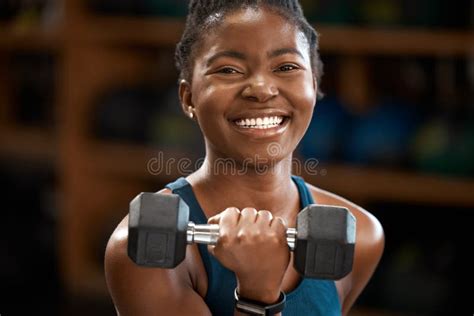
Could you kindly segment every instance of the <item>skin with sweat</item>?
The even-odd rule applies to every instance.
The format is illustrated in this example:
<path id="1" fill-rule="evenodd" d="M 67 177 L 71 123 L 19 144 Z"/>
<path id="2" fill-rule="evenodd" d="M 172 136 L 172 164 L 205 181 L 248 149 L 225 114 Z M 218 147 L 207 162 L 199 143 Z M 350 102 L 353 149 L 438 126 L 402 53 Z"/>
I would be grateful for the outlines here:
<path id="1" fill-rule="evenodd" d="M 278 300 L 280 291 L 290 292 L 297 287 L 301 279 L 293 267 L 293 258 L 287 247 L 285 231 L 287 227 L 295 227 L 300 204 L 297 188 L 290 177 L 292 154 L 307 129 L 313 113 L 318 87 L 311 65 L 308 41 L 296 26 L 274 11 L 262 7 L 237 10 L 229 14 L 202 39 L 195 52 L 191 80 L 180 82 L 179 95 L 183 109 L 187 114 L 192 113 L 204 136 L 207 155 L 203 166 L 187 178 L 200 205 L 211 223 L 220 224 L 220 237 L 217 245 L 208 249 L 225 266 L 236 273 L 240 295 L 270 304 Z M 158 310 L 166 310 L 178 315 L 211 315 L 204 301 L 207 290 L 207 276 L 196 245 L 188 246 L 185 261 L 174 270 L 148 269 L 136 266 L 128 258 L 126 252 L 128 221 L 126 216 L 111 237 L 106 252 L 105 264 L 108 286 L 118 313 L 122 315 L 152 315 Z M 312 186 L 308 185 L 314 198 L 319 204 L 347 206 L 357 219 L 357 240 L 353 270 L 348 276 L 335 282 L 344 315 L 348 312 L 374 272 L 383 251 L 384 241 L 382 226 L 370 213 L 339 196 Z M 215 167 L 221 159 L 231 160 L 234 169 L 216 173 Z M 171 193 L 165 189 L 161 193 Z"/>

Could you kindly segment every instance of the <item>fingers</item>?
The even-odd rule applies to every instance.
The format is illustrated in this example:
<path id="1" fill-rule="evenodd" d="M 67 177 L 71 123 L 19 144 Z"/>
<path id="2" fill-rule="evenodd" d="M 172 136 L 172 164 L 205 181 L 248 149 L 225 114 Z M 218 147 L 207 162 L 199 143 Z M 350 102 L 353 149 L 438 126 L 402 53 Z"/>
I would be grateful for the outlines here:
<path id="1" fill-rule="evenodd" d="M 217 224 L 221 226 L 232 225 L 230 226 L 241 225 L 246 225 L 250 224 L 257 223 L 262 226 L 269 226 L 275 228 L 286 229 L 287 225 L 286 221 L 280 217 L 274 217 L 270 211 L 266 210 L 261 210 L 257 211 L 255 208 L 247 207 L 241 210 L 235 207 L 230 207 L 218 214 L 209 218 L 208 220 L 208 224 Z"/>
<path id="2" fill-rule="evenodd" d="M 235 207 L 230 207 L 228 208 L 222 212 L 213 216 L 208 219 L 208 224 L 221 224 L 221 222 L 225 217 L 225 222 L 228 223 L 228 222 L 233 223 L 233 222 L 237 223 L 239 219 L 241 213 L 239 209 Z"/>
<path id="3" fill-rule="evenodd" d="M 241 226 L 255 223 L 255 222 L 257 218 L 257 211 L 255 208 L 247 207 L 241 211 L 241 217 L 239 223 Z"/>
<path id="4" fill-rule="evenodd" d="M 270 229 L 271 227 L 271 223 L 273 219 L 273 214 L 270 212 L 266 210 L 261 210 L 257 212 L 256 221 L 257 227 L 259 227 L 261 229 Z"/>
<path id="5" fill-rule="evenodd" d="M 208 224 L 219 224 L 219 233 L 220 235 L 218 244 L 222 244 L 229 232 L 234 227 L 238 224 L 241 213 L 239 209 L 235 207 L 230 207 L 222 212 L 208 219 Z M 208 250 L 212 255 L 216 255 L 215 253 L 216 249 L 216 245 L 209 245 Z"/>
<path id="6" fill-rule="evenodd" d="M 208 249 L 211 254 L 215 255 L 231 245 L 243 244 L 259 240 L 260 242 L 267 239 L 266 243 L 271 240 L 280 243 L 286 241 L 286 235 L 287 225 L 285 220 L 280 217 L 274 217 L 270 211 L 266 210 L 261 210 L 257 211 L 255 208 L 249 207 L 240 210 L 235 207 L 230 207 L 222 212 L 208 219 L 208 224 L 215 224 L 219 225 L 219 238 L 216 245 L 209 245 Z"/>
<path id="7" fill-rule="evenodd" d="M 288 227 L 285 219 L 281 217 L 274 217 L 270 224 L 270 227 L 278 233 L 276 234 L 284 234 L 285 237 Z"/>

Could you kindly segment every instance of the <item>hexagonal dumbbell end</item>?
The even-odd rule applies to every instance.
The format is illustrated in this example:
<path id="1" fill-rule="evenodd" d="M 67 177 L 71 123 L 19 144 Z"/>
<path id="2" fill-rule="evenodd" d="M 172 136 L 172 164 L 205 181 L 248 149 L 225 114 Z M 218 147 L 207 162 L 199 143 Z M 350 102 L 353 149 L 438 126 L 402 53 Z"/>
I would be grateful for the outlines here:
<path id="1" fill-rule="evenodd" d="M 347 208 L 343 207 L 316 205 L 310 205 L 300 212 L 297 219 L 297 239 L 294 253 L 295 267 L 302 275 L 309 278 L 330 279 L 337 280 L 347 275 L 352 269 L 355 244 L 356 220 Z"/>
<path id="2" fill-rule="evenodd" d="M 130 202 L 129 217 L 128 246 L 128 256 L 137 264 L 141 266 L 167 268 L 173 268 L 184 260 L 186 251 L 186 234 L 189 217 L 189 209 L 187 205 L 178 195 L 172 194 L 148 193 L 141 193 Z"/>

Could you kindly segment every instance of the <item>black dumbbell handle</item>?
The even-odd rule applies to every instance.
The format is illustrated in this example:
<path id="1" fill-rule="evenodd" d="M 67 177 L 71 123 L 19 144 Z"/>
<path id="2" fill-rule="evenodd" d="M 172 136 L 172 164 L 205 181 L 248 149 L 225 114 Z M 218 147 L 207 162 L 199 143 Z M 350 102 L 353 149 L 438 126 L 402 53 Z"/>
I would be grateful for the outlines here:
<path id="1" fill-rule="evenodd" d="M 190 244 L 196 243 L 198 244 L 215 245 L 219 237 L 219 225 L 215 224 L 203 224 L 197 225 L 193 222 L 189 222 L 187 230 L 187 243 Z M 294 228 L 288 228 L 286 233 L 287 237 L 287 242 L 289 247 L 292 252 L 295 247 L 297 235 L 297 230 Z"/>

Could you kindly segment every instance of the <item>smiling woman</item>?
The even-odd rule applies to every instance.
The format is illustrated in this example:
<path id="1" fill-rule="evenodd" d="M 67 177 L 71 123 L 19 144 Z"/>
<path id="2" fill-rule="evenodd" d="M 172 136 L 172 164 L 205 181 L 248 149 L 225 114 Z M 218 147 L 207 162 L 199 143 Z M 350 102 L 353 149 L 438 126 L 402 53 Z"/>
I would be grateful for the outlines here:
<path id="1" fill-rule="evenodd" d="M 251 308 L 245 309 L 242 304 L 246 299 L 263 312 L 265 308 L 280 313 L 286 296 L 284 315 L 346 315 L 374 272 L 383 252 L 384 238 L 381 225 L 370 213 L 345 199 L 305 183 L 303 179 L 292 175 L 291 164 L 293 152 L 307 130 L 316 103 L 322 68 L 318 53 L 317 34 L 308 24 L 297 1 L 191 1 L 186 27 L 176 51 L 177 66 L 180 71 L 179 96 L 184 112 L 198 124 L 205 140 L 206 156 L 202 167 L 193 173 L 170 184 L 159 192 L 177 194 L 189 205 L 191 220 L 197 224 L 219 224 L 219 238 L 215 246 L 187 246 L 185 261 L 173 269 L 148 269 L 136 265 L 127 257 L 128 217 L 124 218 L 110 238 L 105 256 L 105 267 L 109 290 L 119 315 L 155 315 L 163 313 L 175 315 L 235 315 L 252 313 Z M 293 255 L 288 249 L 286 231 L 288 227 L 295 227 L 300 210 L 310 204 L 333 205 L 347 207 L 357 220 L 356 243 L 352 272 L 340 280 L 303 279 L 293 266 Z M 213 172 L 223 160 L 233 162 L 225 172 Z"/>

